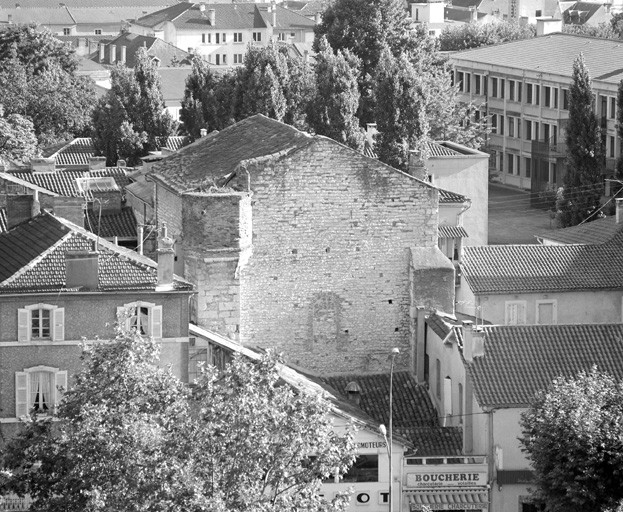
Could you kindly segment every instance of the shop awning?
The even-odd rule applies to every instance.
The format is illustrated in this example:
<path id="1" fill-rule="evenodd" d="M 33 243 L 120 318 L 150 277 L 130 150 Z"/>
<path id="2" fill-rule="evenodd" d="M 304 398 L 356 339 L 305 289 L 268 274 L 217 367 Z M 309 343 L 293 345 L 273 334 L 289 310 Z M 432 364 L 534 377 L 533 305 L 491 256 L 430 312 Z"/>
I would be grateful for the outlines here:
<path id="1" fill-rule="evenodd" d="M 464 489 L 455 491 L 445 490 L 447 491 L 428 490 L 408 491 L 409 504 L 416 510 L 422 505 L 432 506 L 433 510 L 460 509 L 457 505 L 466 505 L 465 509 L 485 509 L 488 503 L 488 495 L 486 491 L 481 489 L 475 490 L 469 490 Z"/>

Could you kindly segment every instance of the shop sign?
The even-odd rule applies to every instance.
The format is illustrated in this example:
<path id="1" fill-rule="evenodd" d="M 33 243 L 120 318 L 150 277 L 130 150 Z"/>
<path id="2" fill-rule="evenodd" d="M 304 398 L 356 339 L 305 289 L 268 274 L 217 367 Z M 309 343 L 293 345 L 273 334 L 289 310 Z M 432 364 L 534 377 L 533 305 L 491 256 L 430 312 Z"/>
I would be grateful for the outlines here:
<path id="1" fill-rule="evenodd" d="M 487 472 L 436 472 L 426 471 L 428 472 L 407 473 L 406 478 L 406 487 L 415 488 L 423 487 L 427 488 L 440 487 L 471 487 L 486 486 L 487 482 Z"/>
<path id="2" fill-rule="evenodd" d="M 428 510 L 487 510 L 488 504 L 484 503 L 480 504 L 474 503 L 453 503 L 451 504 L 427 504 L 429 505 L 411 504 L 410 507 L 410 511 L 413 512 L 423 510 L 425 510 L 424 507 L 428 507 Z"/>
<path id="3" fill-rule="evenodd" d="M 387 446 L 385 442 L 356 442 L 356 447 L 360 449 L 381 448 L 386 448 Z"/>

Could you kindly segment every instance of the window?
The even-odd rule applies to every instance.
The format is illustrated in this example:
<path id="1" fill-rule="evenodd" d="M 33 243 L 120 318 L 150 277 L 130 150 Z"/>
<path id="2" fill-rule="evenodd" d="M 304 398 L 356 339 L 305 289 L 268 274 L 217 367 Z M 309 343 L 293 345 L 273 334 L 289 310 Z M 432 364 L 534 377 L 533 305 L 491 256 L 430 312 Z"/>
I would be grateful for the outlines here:
<path id="1" fill-rule="evenodd" d="M 550 166 L 550 183 L 554 185 L 557 183 L 557 164 L 555 163 L 551 163 Z"/>
<path id="2" fill-rule="evenodd" d="M 526 157 L 524 160 L 525 164 L 524 163 L 525 175 L 526 178 L 530 178 L 531 176 L 531 164 L 532 166 L 531 158 Z"/>
<path id="3" fill-rule="evenodd" d="M 215 36 L 215 42 L 216 44 L 220 44 L 220 33 L 216 33 Z"/>
<path id="4" fill-rule="evenodd" d="M 50 340 L 55 341 L 60 341 L 64 340 L 64 308 L 60 308 L 54 305 L 45 304 L 41 304 L 31 305 L 18 309 L 18 341 Z"/>
<path id="5" fill-rule="evenodd" d="M 202 33 L 201 37 L 201 41 L 202 43 L 206 43 L 206 34 L 204 33 Z"/>
<path id="6" fill-rule="evenodd" d="M 243 62 L 243 54 L 234 54 L 234 64 L 242 64 Z"/>
<path id="7" fill-rule="evenodd" d="M 525 131 L 524 136 L 525 140 L 531 140 L 532 138 L 532 122 L 528 120 L 526 120 L 525 123 Z"/>
<path id="8" fill-rule="evenodd" d="M 59 402 L 62 396 L 62 392 L 67 388 L 67 372 L 55 368 L 44 366 L 35 366 L 35 367 L 24 369 L 24 372 L 16 372 L 15 377 L 15 393 L 16 415 L 18 418 L 26 416 L 33 410 L 38 414 L 52 414 L 56 406 Z"/>
<path id="9" fill-rule="evenodd" d="M 223 33 L 222 36 L 222 42 L 225 43 L 226 43 L 226 33 Z"/>
<path id="10" fill-rule="evenodd" d="M 494 113 L 491 117 L 491 129 L 492 133 L 497 133 L 497 117 L 499 117 L 495 114 Z"/>
<path id="11" fill-rule="evenodd" d="M 564 89 L 562 90 L 563 94 L 563 110 L 569 110 L 569 91 L 568 89 Z"/>
<path id="12" fill-rule="evenodd" d="M 557 323 L 557 301 L 553 300 L 536 300 L 536 324 L 543 325 L 552 325 Z"/>
<path id="13" fill-rule="evenodd" d="M 465 73 L 465 86 L 466 84 L 465 92 L 471 92 L 471 73 Z"/>
<path id="14" fill-rule="evenodd" d="M 505 120 L 503 115 L 499 115 L 499 131 L 500 135 L 504 135 L 504 126 Z"/>
<path id="15" fill-rule="evenodd" d="M 474 75 L 475 83 L 475 94 L 479 94 L 478 95 L 482 94 L 481 89 L 481 76 L 479 75 Z"/>
<path id="16" fill-rule="evenodd" d="M 506 301 L 505 306 L 505 325 L 522 325 L 526 324 L 526 301 Z"/>
<path id="17" fill-rule="evenodd" d="M 609 154 L 610 158 L 614 158 L 615 154 L 615 138 L 614 136 L 610 136 L 609 139 Z"/>
<path id="18" fill-rule="evenodd" d="M 554 96 L 553 107 L 557 109 L 558 107 L 559 90 L 556 86 L 553 90 Z"/>
<path id="19" fill-rule="evenodd" d="M 228 55 L 224 54 L 222 56 L 222 63 L 223 65 L 227 64 L 227 56 Z"/>
<path id="20" fill-rule="evenodd" d="M 609 118 L 611 119 L 615 119 L 616 115 L 616 98 L 614 97 L 610 97 L 610 101 Z"/>
<path id="21" fill-rule="evenodd" d="M 102 34 L 102 30 L 100 29 L 95 29 L 94 33 L 96 34 L 94 35 L 100 35 Z"/>
<path id="22" fill-rule="evenodd" d="M 71 28 L 63 28 L 63 35 L 67 36 L 71 35 Z"/>
<path id="23" fill-rule="evenodd" d="M 500 93 L 499 97 L 503 99 L 505 98 L 505 79 L 500 79 L 500 83 L 499 92 Z"/>
<path id="24" fill-rule="evenodd" d="M 215 57 L 215 63 L 216 65 L 220 65 L 220 54 L 216 54 Z"/>
<path id="25" fill-rule="evenodd" d="M 162 319 L 163 311 L 162 306 L 156 306 L 155 304 L 144 302 L 133 302 L 117 308 L 117 318 L 120 323 L 124 322 L 127 329 L 135 330 L 142 335 L 151 336 L 155 338 L 162 338 Z"/>
<path id="26" fill-rule="evenodd" d="M 551 105 L 551 92 L 552 88 L 548 86 L 544 86 L 544 106 L 546 107 L 550 107 Z"/>
<path id="27" fill-rule="evenodd" d="M 507 99 L 514 100 L 515 100 L 515 81 L 513 80 L 509 80 L 509 98 Z"/>
<path id="28" fill-rule="evenodd" d="M 491 96 L 494 97 L 498 97 L 498 79 L 496 78 L 491 78 Z"/>
<path id="29" fill-rule="evenodd" d="M 257 42 L 261 42 L 262 40 L 262 36 L 261 32 L 253 32 L 253 41 Z"/>
<path id="30" fill-rule="evenodd" d="M 507 154 L 508 165 L 507 170 L 508 174 L 514 174 L 515 169 L 514 168 L 515 155 L 508 153 L 510 154 Z"/>
<path id="31" fill-rule="evenodd" d="M 286 39 L 286 34 L 282 32 L 281 31 L 278 35 L 278 41 L 285 41 Z"/>
<path id="32" fill-rule="evenodd" d="M 242 37 L 242 33 L 234 33 L 234 43 L 239 43 L 243 42 Z"/>
<path id="33" fill-rule="evenodd" d="M 436 383 L 436 397 L 441 400 L 441 373 L 440 360 L 436 358 L 436 377 L 435 375 Z"/>
<path id="34" fill-rule="evenodd" d="M 533 100 L 533 84 L 527 84 L 526 89 L 527 89 L 526 100 L 527 103 L 532 104 Z"/>
<path id="35" fill-rule="evenodd" d="M 536 10 L 535 15 L 537 17 L 543 16 L 542 15 L 542 10 Z"/>
<path id="36" fill-rule="evenodd" d="M 342 480 L 344 482 L 378 482 L 378 455 L 374 454 L 358 455 L 350 469 L 343 475 Z"/>
<path id="37" fill-rule="evenodd" d="M 458 86 L 458 90 L 461 92 L 466 92 L 467 88 L 466 89 L 466 85 L 464 82 L 464 73 L 462 72 L 457 71 L 456 74 L 456 82 Z"/>
<path id="38" fill-rule="evenodd" d="M 526 103 L 536 105 L 540 105 L 540 86 L 535 84 L 528 83 L 526 86 Z"/>
<path id="39" fill-rule="evenodd" d="M 511 137 L 516 137 L 515 132 L 515 118 L 509 116 L 508 119 L 508 136 Z"/>

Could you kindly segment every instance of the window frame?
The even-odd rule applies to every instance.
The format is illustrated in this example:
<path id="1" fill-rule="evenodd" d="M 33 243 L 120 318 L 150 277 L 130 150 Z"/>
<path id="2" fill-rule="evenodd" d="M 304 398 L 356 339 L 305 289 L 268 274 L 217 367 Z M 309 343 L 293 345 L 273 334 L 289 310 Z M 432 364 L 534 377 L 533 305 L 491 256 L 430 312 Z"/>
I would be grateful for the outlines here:
<path id="1" fill-rule="evenodd" d="M 63 394 L 67 387 L 67 371 L 62 371 L 58 368 L 42 365 L 25 368 L 20 372 L 15 372 L 15 417 L 20 418 L 27 417 L 34 408 L 34 403 L 30 408 L 32 391 L 31 385 L 32 375 L 38 373 L 49 373 L 52 385 L 50 388 L 50 406 L 46 412 L 37 412 L 37 415 L 44 416 L 55 414 Z"/>
<path id="2" fill-rule="evenodd" d="M 253 41 L 256 42 L 262 42 L 262 32 L 260 31 L 256 31 L 258 32 L 253 32 Z"/>
<path id="3" fill-rule="evenodd" d="M 557 325 L 557 300 L 553 299 L 543 299 L 535 301 L 535 325 Z M 544 324 L 540 322 L 540 318 L 539 305 L 550 304 L 552 305 L 552 324 Z"/>
<path id="4" fill-rule="evenodd" d="M 527 325 L 527 301 L 523 300 L 512 300 L 510 301 L 505 301 L 505 325 Z M 519 319 L 519 307 L 523 308 L 523 322 L 518 321 L 514 323 L 509 322 L 511 315 L 509 312 L 509 306 L 514 306 L 518 308 L 516 314 Z"/>
<path id="5" fill-rule="evenodd" d="M 40 303 L 27 305 L 22 308 L 18 308 L 18 327 L 17 340 L 20 342 L 45 342 L 64 341 L 65 337 L 65 309 L 52 304 Z M 33 311 L 37 311 L 46 310 L 50 311 L 49 316 L 49 327 L 50 333 L 49 337 L 33 337 Z"/>
<path id="6" fill-rule="evenodd" d="M 139 334 L 152 337 L 155 339 L 159 339 L 163 337 L 163 306 L 143 301 L 134 301 L 136 302 L 127 303 L 122 306 L 117 307 L 117 319 L 119 323 L 124 323 L 127 330 L 131 332 L 134 327 L 132 323 L 133 318 L 137 317 L 137 322 L 139 327 L 141 326 L 140 317 L 136 314 L 141 309 L 146 307 L 147 311 L 148 332 Z"/>

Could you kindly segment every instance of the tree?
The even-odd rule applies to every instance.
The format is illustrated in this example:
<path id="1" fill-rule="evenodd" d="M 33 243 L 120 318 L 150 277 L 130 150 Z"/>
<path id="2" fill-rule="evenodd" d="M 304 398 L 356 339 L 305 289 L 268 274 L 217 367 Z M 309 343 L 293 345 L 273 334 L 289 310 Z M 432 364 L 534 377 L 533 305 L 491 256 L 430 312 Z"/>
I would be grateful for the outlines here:
<path id="1" fill-rule="evenodd" d="M 474 23 L 470 23 L 453 26 L 449 25 L 443 29 L 439 37 L 440 47 L 441 51 L 457 51 L 491 45 L 509 41 L 524 39 L 535 37 L 536 33 L 534 25 L 521 25 L 515 21 L 500 20 L 483 24 Z"/>
<path id="2" fill-rule="evenodd" d="M 546 506 L 549 512 L 600 512 L 608 508 L 615 508 L 623 498 L 623 488 L 620 483 L 623 472 L 623 387 L 610 376 L 594 368 L 589 372 L 581 372 L 577 377 L 556 379 L 547 390 L 539 392 L 521 418 L 522 435 L 519 440 L 533 466 L 535 478 L 535 498 Z"/>
<path id="3" fill-rule="evenodd" d="M 115 340 L 94 343 L 86 347 L 83 357 L 84 366 L 58 408 L 55 421 L 34 415 L 5 451 L 4 465 L 11 473 L 5 488 L 20 494 L 29 493 L 34 500 L 33 512 L 62 511 L 177 512 L 281 511 L 340 512 L 345 508 L 345 495 L 328 502 L 318 492 L 323 478 L 335 473 L 342 474 L 354 460 L 352 432 L 341 436 L 334 433 L 328 416 L 329 406 L 321 397 L 293 389 L 278 378 L 278 360 L 269 355 L 256 362 L 238 357 L 221 373 L 209 366 L 193 388 L 186 387 L 166 368 L 157 368 L 158 346 L 153 340 L 119 328 Z"/>
<path id="4" fill-rule="evenodd" d="M 570 86 L 569 119 L 566 132 L 567 154 L 567 170 L 564 180 L 564 187 L 562 208 L 559 213 L 559 223 L 564 227 L 576 225 L 590 217 L 599 206 L 602 189 L 602 179 L 601 172 L 605 158 L 605 152 L 598 120 L 593 110 L 594 96 L 592 92 L 590 76 L 584 62 L 583 54 L 580 54 L 576 59 L 573 67 L 572 82 Z"/>
<path id="5" fill-rule="evenodd" d="M 617 40 L 620 37 L 612 25 L 605 23 L 600 23 L 596 26 L 585 24 L 564 24 L 563 27 L 562 32 L 571 34 Z"/>
<path id="6" fill-rule="evenodd" d="M 76 136 L 85 134 L 90 124 L 91 112 L 95 103 L 95 94 L 93 81 L 89 78 L 76 75 L 77 61 L 72 49 L 54 38 L 49 32 L 38 32 L 31 26 L 11 26 L 0 34 L 0 105 L 3 103 L 6 115 L 19 114 L 31 120 L 40 145 L 52 144 Z"/>
<path id="7" fill-rule="evenodd" d="M 328 5 L 322 16 L 322 22 L 315 27 L 314 51 L 319 52 L 323 35 L 335 52 L 348 49 L 361 60 L 361 68 L 358 81 L 361 100 L 358 116 L 363 124 L 374 121 L 374 102 L 372 92 L 372 81 L 380 62 L 382 52 L 386 46 L 395 57 L 405 51 L 409 51 L 418 46 L 420 41 L 414 39 L 404 4 L 398 0 L 336 0 Z"/>
<path id="8" fill-rule="evenodd" d="M 107 158 L 107 165 L 115 165 L 119 158 L 125 158 L 130 165 L 134 165 L 151 150 L 159 149 L 159 139 L 171 135 L 174 129 L 174 122 L 166 110 L 161 90 L 160 77 L 157 71 L 157 66 L 150 58 L 144 48 L 137 50 L 135 67 L 131 69 L 119 64 L 111 71 L 111 88 L 98 104 L 93 114 L 93 140 L 96 150 Z"/>
<path id="9" fill-rule="evenodd" d="M 193 139 L 200 137 L 201 128 L 210 131 L 223 128 L 218 119 L 218 112 L 216 94 L 216 90 L 219 84 L 219 79 L 212 71 L 210 67 L 202 57 L 194 56 L 192 63 L 192 72 L 187 78 L 180 116 L 184 131 Z"/>
<path id="10" fill-rule="evenodd" d="M 315 94 L 312 101 L 308 104 L 307 115 L 308 124 L 317 134 L 324 135 L 358 150 L 362 150 L 365 138 L 356 115 L 359 102 L 359 93 L 357 79 L 360 62 L 358 58 L 351 54 L 349 50 L 341 51 L 340 49 L 335 55 L 324 37 L 320 44 L 320 50 L 315 59 Z"/>
<path id="11" fill-rule="evenodd" d="M 33 125 L 31 121 L 17 114 L 4 115 L 4 107 L 0 104 L 0 157 L 14 161 L 24 163 L 28 162 L 32 158 L 37 157 L 39 153 Z"/>

